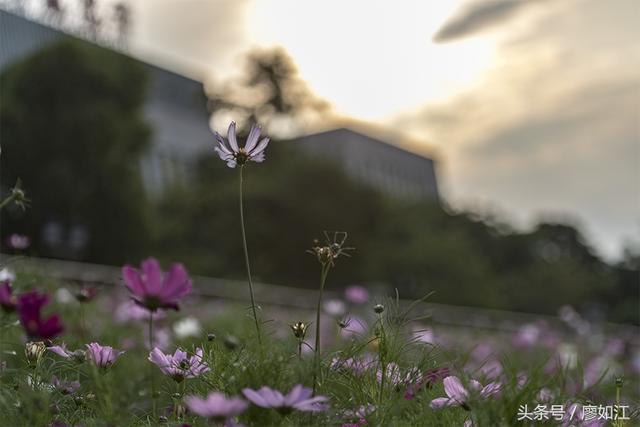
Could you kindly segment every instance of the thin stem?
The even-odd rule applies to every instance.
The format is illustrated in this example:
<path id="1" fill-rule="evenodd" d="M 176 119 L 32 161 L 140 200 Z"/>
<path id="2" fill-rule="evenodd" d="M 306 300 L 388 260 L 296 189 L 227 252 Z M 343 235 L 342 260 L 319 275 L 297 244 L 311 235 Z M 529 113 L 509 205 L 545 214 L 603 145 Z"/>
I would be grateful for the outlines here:
<path id="1" fill-rule="evenodd" d="M 239 189 L 239 204 L 242 238 L 245 262 L 249 286 L 252 312 L 255 324 L 259 344 L 262 346 L 262 341 L 259 323 L 257 314 L 254 294 L 251 274 L 248 250 L 246 236 L 243 206 L 243 165 L 241 165 L 239 169 L 240 170 Z"/>
<path id="2" fill-rule="evenodd" d="M 152 408 L 154 419 L 156 414 L 155 379 L 153 373 L 153 366 L 149 363 L 149 370 L 151 385 L 151 390 Z M 149 311 L 149 320 L 148 325 L 149 343 L 150 351 L 152 351 L 154 347 L 153 346 L 153 317 L 154 311 Z"/>
<path id="3" fill-rule="evenodd" d="M 321 312 L 321 306 L 323 297 L 323 293 L 326 280 L 330 267 L 329 263 L 322 266 L 320 284 L 320 288 L 318 300 L 317 304 L 316 323 L 315 349 L 314 366 L 315 364 L 314 375 L 313 388 L 315 393 L 316 383 L 317 377 L 319 373 L 320 361 L 320 337 L 321 333 L 320 330 L 321 322 L 320 318 Z"/>
<path id="4" fill-rule="evenodd" d="M 380 405 L 382 405 L 384 389 L 385 385 L 385 381 L 387 374 L 387 368 L 386 363 L 384 358 L 384 354 L 386 350 L 386 336 L 383 323 L 382 315 L 378 315 L 379 331 L 380 331 L 378 339 L 379 353 L 379 361 L 381 373 L 380 387 L 379 398 Z"/>
<path id="5" fill-rule="evenodd" d="M 1 202 L 0 203 L 0 210 L 10 203 L 15 199 L 15 194 L 14 196 L 13 194 L 8 196 Z"/>

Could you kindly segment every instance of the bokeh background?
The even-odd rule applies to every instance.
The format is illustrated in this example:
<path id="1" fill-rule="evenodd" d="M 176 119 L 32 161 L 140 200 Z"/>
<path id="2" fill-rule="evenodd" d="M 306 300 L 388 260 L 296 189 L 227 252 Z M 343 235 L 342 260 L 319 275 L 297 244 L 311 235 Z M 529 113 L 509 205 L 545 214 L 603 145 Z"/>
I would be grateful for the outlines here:
<path id="1" fill-rule="evenodd" d="M 238 175 L 215 156 L 212 130 L 223 132 L 233 118 L 245 133 L 256 120 L 272 138 L 265 163 L 249 165 L 246 184 L 247 229 L 256 279 L 266 283 L 311 288 L 317 284 L 316 260 L 305 252 L 325 230 L 347 230 L 354 257 L 337 265 L 328 287 L 338 289 L 357 283 L 383 294 L 398 293 L 409 300 L 433 291 L 431 302 L 551 314 L 569 303 L 589 319 L 639 324 L 640 200 L 639 184 L 640 4 L 627 0 L 393 2 L 384 1 L 322 2 L 276 1 L 60 0 L 0 1 L 0 100 L 1 188 L 5 196 L 19 177 L 32 203 L 26 211 L 15 207 L 2 210 L 3 253 L 16 252 L 6 239 L 15 233 L 30 237 L 29 255 L 110 265 L 135 264 L 151 254 L 166 262 L 182 260 L 193 274 L 230 279 L 244 278 L 237 201 Z"/>

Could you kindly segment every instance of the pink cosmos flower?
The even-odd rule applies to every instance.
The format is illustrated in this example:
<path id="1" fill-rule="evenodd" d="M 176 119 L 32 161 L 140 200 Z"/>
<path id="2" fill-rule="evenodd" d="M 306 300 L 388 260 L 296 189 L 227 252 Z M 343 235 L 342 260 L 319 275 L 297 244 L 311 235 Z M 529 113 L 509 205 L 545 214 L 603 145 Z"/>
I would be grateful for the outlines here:
<path id="1" fill-rule="evenodd" d="M 438 409 L 447 406 L 461 406 L 468 410 L 468 402 L 471 398 L 471 394 L 469 390 L 465 388 L 459 378 L 455 376 L 450 376 L 443 379 L 444 389 L 448 397 L 437 398 L 432 400 L 430 404 L 432 409 Z M 470 390 L 480 398 L 485 399 L 500 392 L 501 385 L 497 383 L 490 383 L 483 387 L 478 381 L 472 380 L 469 383 Z"/>
<path id="2" fill-rule="evenodd" d="M 343 319 L 344 328 L 341 328 L 340 333 L 341 337 L 346 339 L 351 338 L 356 338 L 362 336 L 367 330 L 367 326 L 365 321 L 359 317 L 353 316 L 344 320 Z"/>
<path id="3" fill-rule="evenodd" d="M 63 332 L 64 328 L 60 320 L 59 316 L 55 314 L 45 319 L 42 318 L 42 308 L 51 301 L 48 295 L 39 293 L 35 291 L 23 294 L 18 297 L 17 306 L 17 310 L 19 314 L 20 321 L 27 334 L 30 338 L 51 339 Z"/>
<path id="4" fill-rule="evenodd" d="M 118 357 L 125 352 L 116 350 L 109 346 L 102 346 L 99 344 L 94 342 L 87 345 L 87 358 L 100 368 L 108 368 L 115 362 Z"/>
<path id="5" fill-rule="evenodd" d="M 148 360 L 157 365 L 163 373 L 173 378 L 176 382 L 180 382 L 187 378 L 194 378 L 211 370 L 203 360 L 203 348 L 197 348 L 195 355 L 188 357 L 187 352 L 177 348 L 173 355 L 165 354 L 158 348 L 154 348 L 150 353 Z"/>
<path id="6" fill-rule="evenodd" d="M 12 249 L 17 250 L 22 250 L 27 249 L 30 245 L 31 241 L 29 237 L 25 235 L 17 234 L 12 234 L 7 237 L 6 242 L 7 246 Z"/>
<path id="7" fill-rule="evenodd" d="M 311 397 L 313 392 L 311 388 L 306 388 L 298 383 L 286 396 L 278 391 L 265 386 L 256 391 L 249 388 L 242 389 L 242 392 L 249 401 L 258 406 L 264 408 L 272 408 L 285 415 L 295 410 L 307 412 L 314 412 L 327 410 L 329 406 L 325 403 L 329 399 L 325 396 L 321 396 Z"/>
<path id="8" fill-rule="evenodd" d="M 15 311 L 17 304 L 17 299 L 13 294 L 11 282 L 8 279 L 0 284 L 0 308 L 7 313 Z"/>
<path id="9" fill-rule="evenodd" d="M 264 152 L 269 142 L 268 136 L 259 141 L 261 130 L 259 126 L 255 124 L 251 127 L 250 132 L 245 145 L 243 148 L 239 147 L 236 135 L 236 122 L 231 122 L 228 129 L 227 138 L 222 137 L 219 133 L 215 132 L 215 137 L 218 143 L 214 149 L 218 154 L 221 160 L 225 161 L 230 168 L 234 168 L 238 165 L 243 166 L 247 161 L 260 162 L 264 161 L 265 157 Z"/>
<path id="10" fill-rule="evenodd" d="M 156 311 L 157 309 L 164 308 L 178 309 L 178 301 L 191 292 L 192 287 L 192 283 L 188 276 L 186 270 L 182 264 L 173 264 L 167 273 L 163 274 L 159 263 L 155 258 L 150 258 L 142 262 L 141 267 L 141 272 L 128 265 L 123 266 L 122 272 L 125 284 L 132 294 L 135 302 L 151 311 Z"/>
<path id="11" fill-rule="evenodd" d="M 405 400 L 413 400 L 418 392 L 424 387 L 429 388 L 442 381 L 446 377 L 450 376 L 450 369 L 447 367 L 442 367 L 429 370 L 424 374 L 420 380 L 413 384 L 410 384 L 406 391 L 404 396 Z"/>
<path id="12" fill-rule="evenodd" d="M 564 412 L 562 427 L 601 427 L 605 426 L 606 420 L 596 417 L 592 419 L 588 419 L 585 416 L 584 407 L 578 403 L 574 403 L 567 406 L 567 408 Z"/>
<path id="13" fill-rule="evenodd" d="M 208 395 L 206 399 L 191 395 L 185 398 L 185 402 L 189 410 L 195 414 L 202 417 L 207 418 L 220 423 L 228 421 L 229 419 L 238 415 L 245 411 L 248 407 L 248 403 L 242 399 L 237 397 L 228 398 L 224 394 L 217 392 L 213 392 Z"/>
<path id="14" fill-rule="evenodd" d="M 71 351 L 67 349 L 66 344 L 62 343 L 61 345 L 57 346 L 53 346 L 47 347 L 47 349 L 60 356 L 66 359 L 74 360 L 80 363 L 86 359 L 86 351 L 80 350 Z"/>
<path id="15" fill-rule="evenodd" d="M 63 394 L 72 394 L 76 392 L 81 386 L 80 382 L 76 380 L 72 381 L 68 380 L 61 380 L 54 376 L 53 375 L 51 384 L 52 384 L 54 388 L 61 392 Z"/>
<path id="16" fill-rule="evenodd" d="M 368 302 L 369 298 L 369 293 L 366 288 L 358 285 L 353 285 L 345 288 L 345 299 L 351 303 L 359 305 Z"/>

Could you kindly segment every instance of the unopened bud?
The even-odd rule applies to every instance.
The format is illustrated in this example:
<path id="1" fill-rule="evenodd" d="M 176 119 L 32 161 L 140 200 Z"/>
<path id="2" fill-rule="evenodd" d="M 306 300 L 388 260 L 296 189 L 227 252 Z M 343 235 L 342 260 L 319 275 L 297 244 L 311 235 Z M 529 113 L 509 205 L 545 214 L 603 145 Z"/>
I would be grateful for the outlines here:
<path id="1" fill-rule="evenodd" d="M 374 307 L 374 312 L 378 314 L 382 314 L 380 313 L 384 312 L 384 306 L 381 304 L 376 304 Z"/>

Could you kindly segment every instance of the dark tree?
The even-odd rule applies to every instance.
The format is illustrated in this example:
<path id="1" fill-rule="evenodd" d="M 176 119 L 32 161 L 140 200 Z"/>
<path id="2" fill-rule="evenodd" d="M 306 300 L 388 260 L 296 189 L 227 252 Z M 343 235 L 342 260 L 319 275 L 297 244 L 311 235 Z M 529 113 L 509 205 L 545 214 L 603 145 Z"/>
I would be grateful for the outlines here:
<path id="1" fill-rule="evenodd" d="M 140 156 L 146 148 L 150 133 L 141 113 L 146 83 L 146 71 L 132 59 L 82 42 L 64 41 L 45 49 L 8 68 L 0 77 L 3 94 L 0 105 L 0 120 L 2 152 L 1 173 L 3 186 L 11 185 L 20 177 L 33 204 L 26 212 L 15 210 L 2 211 L 2 234 L 21 232 L 32 236 L 34 252 L 44 256 L 84 259 L 96 262 L 117 263 L 143 255 L 147 233 L 145 200 L 138 168 Z"/>

